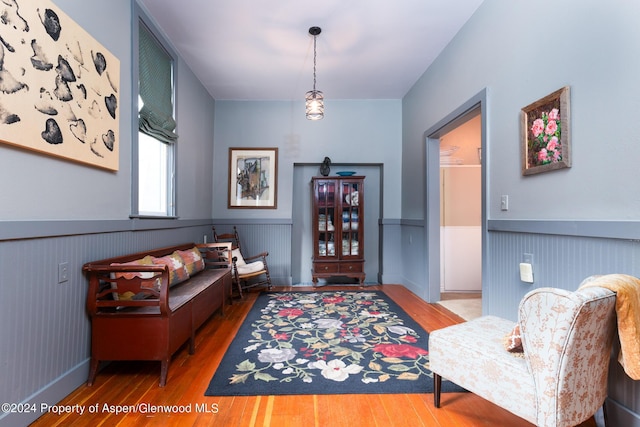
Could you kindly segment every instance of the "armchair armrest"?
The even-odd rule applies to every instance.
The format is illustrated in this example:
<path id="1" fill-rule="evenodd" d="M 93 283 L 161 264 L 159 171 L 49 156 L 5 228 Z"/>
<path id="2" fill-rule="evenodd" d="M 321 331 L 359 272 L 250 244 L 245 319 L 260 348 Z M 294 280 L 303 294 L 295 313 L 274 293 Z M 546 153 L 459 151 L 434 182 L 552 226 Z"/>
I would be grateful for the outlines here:
<path id="1" fill-rule="evenodd" d="M 594 288 L 587 290 L 574 292 L 553 288 L 541 288 L 530 292 L 522 300 L 519 307 L 519 320 L 526 363 L 535 383 L 538 425 L 549 425 L 561 414 L 592 414 L 603 402 L 606 396 L 606 384 L 615 316 L 615 294 L 602 288 Z"/>
<path id="2" fill-rule="evenodd" d="M 248 262 L 256 259 L 261 258 L 262 258 L 263 262 L 266 262 L 266 257 L 268 256 L 268 252 L 262 252 L 262 253 L 248 257 L 244 257 L 245 262 L 250 263 Z"/>

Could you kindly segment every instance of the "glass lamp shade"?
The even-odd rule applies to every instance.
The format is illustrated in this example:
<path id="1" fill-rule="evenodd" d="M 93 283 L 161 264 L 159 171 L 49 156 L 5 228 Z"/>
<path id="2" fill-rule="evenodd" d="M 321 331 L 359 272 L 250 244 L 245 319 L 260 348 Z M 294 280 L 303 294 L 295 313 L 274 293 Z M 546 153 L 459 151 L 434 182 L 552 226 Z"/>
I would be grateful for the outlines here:
<path id="1" fill-rule="evenodd" d="M 306 118 L 310 120 L 321 120 L 324 116 L 324 99 L 322 91 L 313 90 L 307 92 L 305 96 L 306 102 Z"/>

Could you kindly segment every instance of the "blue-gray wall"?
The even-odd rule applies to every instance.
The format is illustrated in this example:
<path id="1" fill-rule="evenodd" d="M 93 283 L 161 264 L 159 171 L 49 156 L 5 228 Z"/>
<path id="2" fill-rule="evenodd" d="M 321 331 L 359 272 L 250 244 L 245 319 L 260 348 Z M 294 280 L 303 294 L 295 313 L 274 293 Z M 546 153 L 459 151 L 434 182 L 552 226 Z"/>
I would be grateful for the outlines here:
<path id="1" fill-rule="evenodd" d="M 483 282 L 483 312 L 516 320 L 518 302 L 526 292 L 536 287 L 551 286 L 574 290 L 586 275 L 618 272 L 639 275 L 640 187 L 635 164 L 640 152 L 636 122 L 640 112 L 639 95 L 640 58 L 632 53 L 640 51 L 640 3 L 622 0 L 604 3 L 593 0 L 540 1 L 535 4 L 502 0 L 486 0 L 403 100 L 402 205 L 402 238 L 405 246 L 409 237 L 424 234 L 426 191 L 425 133 L 479 93 L 485 91 L 485 180 L 486 224 Z M 527 177 L 521 176 L 520 125 L 520 108 L 566 85 L 571 87 L 570 112 L 573 168 Z M 609 404 L 614 408 L 615 425 L 640 425 L 638 396 L 640 386 L 621 372 L 616 361 L 612 360 Z M 429 284 L 420 264 L 407 264 L 405 284 L 419 295 L 428 295 Z M 533 253 L 535 283 L 528 286 L 518 279 L 518 266 L 523 253 Z M 412 249 L 423 253 L 414 256 L 417 262 L 427 259 L 426 247 L 414 244 Z M 500 211 L 501 195 L 509 195 L 509 211 Z"/>
<path id="2" fill-rule="evenodd" d="M 425 172 L 425 131 L 486 88 L 486 153 L 487 247 L 483 310 L 514 319 L 517 302 L 526 291 L 540 285 L 574 289 L 585 275 L 617 271 L 639 275 L 638 181 L 633 176 L 640 148 L 634 122 L 638 116 L 639 35 L 640 8 L 634 0 L 608 2 L 542 0 L 534 6 L 503 0 L 487 0 L 403 100 L 328 101 L 325 120 L 315 123 L 304 120 L 302 102 L 214 102 L 181 59 L 178 63 L 178 221 L 130 220 L 131 130 L 135 127 L 130 104 L 120 105 L 120 171 L 113 173 L 0 145 L 0 245 L 0 402 L 56 402 L 85 381 L 89 351 L 89 322 L 85 313 L 86 282 L 79 269 L 87 261 L 187 241 L 201 241 L 213 223 L 229 226 L 236 223 L 249 242 L 258 242 L 253 250 L 264 250 L 262 242 L 271 242 L 270 264 L 277 277 L 291 277 L 291 229 L 297 201 L 293 197 L 294 165 L 319 162 L 327 155 L 335 162 L 383 165 L 384 175 L 380 236 L 383 241 L 382 271 L 385 283 L 401 283 L 425 298 L 427 285 L 424 267 L 428 245 L 424 240 Z M 573 168 L 525 178 L 520 175 L 519 108 L 565 85 L 571 85 Z M 278 210 L 228 210 L 226 204 L 228 147 L 276 146 L 280 148 Z M 55 1 L 58 6 L 121 60 L 121 99 L 134 94 L 131 73 L 131 0 Z M 639 386 L 625 377 L 614 362 L 611 375 L 610 400 L 620 426 L 637 422 Z M 535 285 L 527 287 L 517 279 L 517 263 L 522 252 L 534 252 Z M 27 425 L 32 417 L 0 416 L 0 425 Z M 57 284 L 58 263 L 69 262 L 70 281 Z M 510 195 L 510 211 L 499 211 L 501 194 Z"/>
<path id="3" fill-rule="evenodd" d="M 0 144 L 0 263 L 0 402 L 18 403 L 23 402 L 54 404 L 86 380 L 90 341 L 89 337 L 90 323 L 85 311 L 86 281 L 81 273 L 81 266 L 88 261 L 189 241 L 201 242 L 205 233 L 211 235 L 213 200 L 213 119 L 216 104 L 182 60 L 177 63 L 177 91 L 176 110 L 180 140 L 177 150 L 178 221 L 131 219 L 131 136 L 137 119 L 132 119 L 132 108 L 128 100 L 133 94 L 131 47 L 132 2 L 128 0 L 99 0 L 88 2 L 69 0 L 55 0 L 55 4 L 120 60 L 120 166 L 118 172 L 110 172 L 42 155 Z M 0 414 L 0 425 L 27 425 L 36 415 Z M 70 275 L 68 282 L 58 283 L 58 263 L 68 262 Z"/>
<path id="4" fill-rule="evenodd" d="M 310 121 L 305 118 L 303 96 L 305 90 L 301 89 L 301 101 L 216 101 L 214 163 L 213 178 L 215 182 L 213 216 L 218 219 L 275 218 L 291 218 L 296 203 L 308 203 L 309 199 L 293 201 L 294 164 L 320 164 L 326 155 L 335 163 L 349 164 L 356 163 L 385 165 L 383 216 L 389 218 L 399 218 L 401 206 L 400 192 L 401 166 L 401 100 L 327 100 L 325 104 L 325 118 L 319 121 Z M 278 201 L 276 210 L 236 209 L 227 209 L 228 173 L 228 151 L 230 147 L 279 147 L 278 176 Z"/>

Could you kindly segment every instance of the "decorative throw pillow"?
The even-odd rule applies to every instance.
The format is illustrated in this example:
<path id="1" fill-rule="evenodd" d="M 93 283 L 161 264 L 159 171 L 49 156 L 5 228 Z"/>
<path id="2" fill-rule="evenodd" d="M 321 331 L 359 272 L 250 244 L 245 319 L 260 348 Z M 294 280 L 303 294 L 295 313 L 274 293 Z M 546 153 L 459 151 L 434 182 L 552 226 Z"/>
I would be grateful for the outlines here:
<path id="1" fill-rule="evenodd" d="M 168 255 L 161 257 L 153 257 L 153 263 L 156 264 L 167 265 L 169 268 L 169 285 L 170 287 L 178 284 L 188 279 L 189 276 L 185 267 L 183 259 L 175 252 L 170 255 Z"/>
<path id="2" fill-rule="evenodd" d="M 111 274 L 111 278 L 115 279 L 122 278 L 130 280 L 136 277 L 139 277 L 143 279 L 151 279 L 157 274 L 153 272 L 115 272 Z M 112 263 L 111 266 L 134 265 L 153 265 L 153 257 L 149 256 L 149 255 L 141 259 L 123 263 Z M 131 294 L 131 292 L 126 292 L 124 293 L 114 293 L 113 296 L 114 300 L 120 300 L 118 299 L 128 300 L 132 299 L 130 295 L 127 299 L 127 294 Z M 160 283 L 158 279 L 154 284 L 155 290 L 159 290 Z M 117 289 L 117 284 L 112 282 L 112 289 Z"/>
<path id="3" fill-rule="evenodd" d="M 114 278 L 124 278 L 130 280 L 135 277 L 148 278 L 153 277 L 154 273 L 152 272 L 120 272 L 114 274 Z M 111 266 L 134 265 L 153 265 L 153 259 L 151 256 L 147 256 L 141 259 L 123 263 L 112 263 Z"/>
<path id="4" fill-rule="evenodd" d="M 515 353 L 523 353 L 522 337 L 519 324 L 516 324 L 512 331 L 504 337 L 504 342 L 505 348 L 508 352 Z"/>
<path id="5" fill-rule="evenodd" d="M 183 259 L 188 275 L 191 276 L 195 274 L 200 271 L 204 270 L 205 264 L 202 256 L 200 252 L 196 246 L 191 249 L 182 251 L 177 251 L 179 256 Z"/>

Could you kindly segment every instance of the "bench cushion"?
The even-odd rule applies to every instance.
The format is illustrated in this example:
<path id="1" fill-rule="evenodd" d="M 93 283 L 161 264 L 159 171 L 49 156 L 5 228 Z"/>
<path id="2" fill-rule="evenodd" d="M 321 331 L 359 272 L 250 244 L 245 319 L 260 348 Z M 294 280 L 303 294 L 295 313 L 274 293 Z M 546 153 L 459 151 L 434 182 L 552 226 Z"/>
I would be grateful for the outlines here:
<path id="1" fill-rule="evenodd" d="M 158 264 L 167 265 L 169 268 L 169 287 L 174 286 L 188 279 L 189 277 L 183 260 L 175 250 L 172 254 L 161 257 L 153 257 L 154 264 Z"/>
<path id="2" fill-rule="evenodd" d="M 204 260 L 198 248 L 194 246 L 194 247 L 188 250 L 178 251 L 177 252 L 184 262 L 185 267 L 189 276 L 191 276 L 205 269 L 205 265 Z"/>
<path id="3" fill-rule="evenodd" d="M 429 347 L 431 369 L 452 382 L 463 385 L 469 391 L 484 397 L 502 407 L 513 412 L 534 423 L 536 402 L 534 391 L 533 377 L 529 374 L 525 359 L 509 352 L 504 348 L 503 338 L 513 330 L 515 323 L 495 316 L 484 316 L 473 320 L 431 332 L 429 336 Z M 479 364 L 479 359 L 485 362 Z M 501 387 L 495 387 L 498 382 Z"/>

